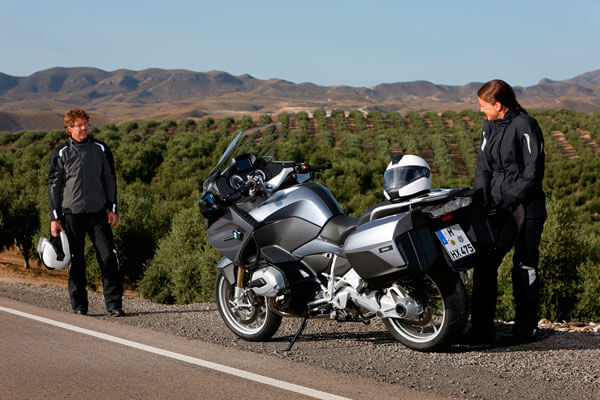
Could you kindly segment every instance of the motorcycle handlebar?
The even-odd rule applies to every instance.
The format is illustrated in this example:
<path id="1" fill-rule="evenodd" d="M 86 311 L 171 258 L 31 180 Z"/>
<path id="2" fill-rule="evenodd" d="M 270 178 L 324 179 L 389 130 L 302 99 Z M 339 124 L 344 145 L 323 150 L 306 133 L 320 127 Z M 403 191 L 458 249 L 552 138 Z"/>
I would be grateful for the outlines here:
<path id="1" fill-rule="evenodd" d="M 253 196 L 263 190 L 263 184 L 262 179 L 252 177 L 247 180 L 241 188 L 230 193 L 219 200 L 210 196 L 210 200 L 208 200 L 203 197 L 199 204 L 200 208 L 203 213 L 207 213 L 218 208 L 219 208 L 219 203 L 228 203 L 237 200 L 243 196 L 248 195 Z M 300 174 L 314 172 L 318 172 L 332 168 L 332 164 L 330 163 L 312 165 L 304 163 L 297 164 L 293 163 L 286 163 L 282 165 L 287 168 L 293 167 L 296 173 Z"/>
<path id="2" fill-rule="evenodd" d="M 297 173 L 301 173 L 318 172 L 323 170 L 332 168 L 332 164 L 330 163 L 320 164 L 316 164 L 312 165 L 304 163 L 300 164 L 296 166 L 296 171 Z"/>

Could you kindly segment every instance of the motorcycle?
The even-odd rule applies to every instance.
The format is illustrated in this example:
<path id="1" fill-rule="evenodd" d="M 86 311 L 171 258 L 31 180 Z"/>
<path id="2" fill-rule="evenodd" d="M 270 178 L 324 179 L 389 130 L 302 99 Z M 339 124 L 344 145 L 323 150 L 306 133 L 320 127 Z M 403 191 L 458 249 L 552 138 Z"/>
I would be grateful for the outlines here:
<path id="1" fill-rule="evenodd" d="M 482 193 L 467 188 L 435 190 L 397 203 L 385 202 L 371 207 L 358 219 L 345 215 L 329 188 L 310 180 L 314 175 L 332 167 L 330 163 L 317 165 L 274 160 L 273 154 L 287 132 L 278 133 L 279 123 L 239 132 L 204 182 L 199 206 L 205 220 L 207 240 L 223 257 L 218 263 L 215 290 L 217 308 L 223 321 L 234 334 L 248 341 L 266 341 L 276 333 L 284 317 L 302 318 L 302 323 L 286 350 L 291 349 L 310 318 L 324 317 L 343 322 L 360 322 L 368 324 L 373 317 L 381 318 L 392 337 L 411 349 L 433 352 L 447 345 L 464 330 L 467 318 L 467 296 L 461 274 L 496 251 L 505 251 L 513 245 L 520 222 L 500 212 L 490 214 L 484 204 Z M 522 210 L 514 215 L 522 219 Z"/>

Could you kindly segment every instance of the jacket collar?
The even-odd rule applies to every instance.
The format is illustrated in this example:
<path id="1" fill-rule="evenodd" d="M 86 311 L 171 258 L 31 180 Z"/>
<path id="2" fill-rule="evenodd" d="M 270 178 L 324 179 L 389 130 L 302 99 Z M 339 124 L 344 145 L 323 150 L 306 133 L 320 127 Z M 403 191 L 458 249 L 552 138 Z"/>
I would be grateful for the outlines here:
<path id="1" fill-rule="evenodd" d="M 80 142 L 79 142 L 75 140 L 71 137 L 69 137 L 69 140 L 70 144 L 77 146 L 80 146 L 91 142 L 92 140 L 92 138 L 88 135 L 86 139 Z"/>
<path id="2" fill-rule="evenodd" d="M 506 113 L 503 119 L 494 121 L 492 121 L 492 123 L 499 127 L 504 127 L 508 126 L 517 115 L 519 115 L 519 111 L 513 108 L 510 108 Z"/>

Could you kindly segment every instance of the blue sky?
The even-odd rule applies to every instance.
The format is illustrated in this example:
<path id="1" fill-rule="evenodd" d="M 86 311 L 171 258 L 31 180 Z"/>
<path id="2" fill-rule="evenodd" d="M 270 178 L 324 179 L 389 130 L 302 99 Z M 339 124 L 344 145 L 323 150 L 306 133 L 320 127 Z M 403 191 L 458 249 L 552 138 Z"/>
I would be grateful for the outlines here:
<path id="1" fill-rule="evenodd" d="M 0 71 L 15 76 L 27 76 L 37 71 L 57 66 L 89 66 L 111 71 L 123 68 L 135 70 L 150 68 L 184 69 L 198 71 L 222 70 L 235 75 L 248 74 L 260 79 L 279 78 L 297 83 L 311 82 L 321 85 L 373 86 L 380 83 L 425 80 L 440 84 L 458 85 L 501 78 L 514 85 L 531 86 L 543 78 L 562 80 L 600 68 L 600 0 L 442 1 L 286 1 L 157 1 L 118 0 L 90 1 L 0 0 Z"/>

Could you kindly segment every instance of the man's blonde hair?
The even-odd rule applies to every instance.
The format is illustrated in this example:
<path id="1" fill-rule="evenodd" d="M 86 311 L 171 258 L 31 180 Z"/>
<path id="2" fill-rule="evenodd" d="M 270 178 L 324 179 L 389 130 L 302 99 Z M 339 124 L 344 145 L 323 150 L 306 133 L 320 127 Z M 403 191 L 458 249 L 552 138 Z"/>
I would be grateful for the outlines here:
<path id="1" fill-rule="evenodd" d="M 89 117 L 88 115 L 84 110 L 80 109 L 76 109 L 69 111 L 65 114 L 64 121 L 64 128 L 73 127 L 76 119 L 84 119 L 89 122 Z"/>

